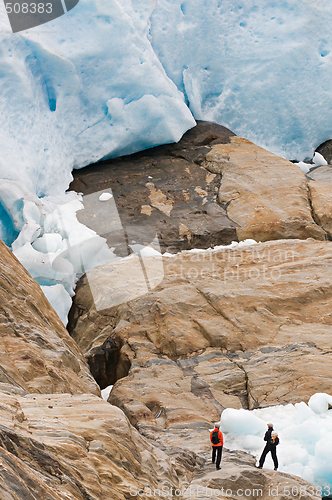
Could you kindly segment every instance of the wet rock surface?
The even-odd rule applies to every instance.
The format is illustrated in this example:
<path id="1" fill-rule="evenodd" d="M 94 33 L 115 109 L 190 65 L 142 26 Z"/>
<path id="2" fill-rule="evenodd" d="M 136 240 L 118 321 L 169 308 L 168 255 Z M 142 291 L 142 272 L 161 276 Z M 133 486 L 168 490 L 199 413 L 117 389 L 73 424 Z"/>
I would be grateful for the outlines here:
<path id="1" fill-rule="evenodd" d="M 208 122 L 198 122 L 197 126 L 186 133 L 179 143 L 162 146 L 133 155 L 99 163 L 74 172 L 74 179 L 69 188 L 87 195 L 98 192 L 112 190 L 121 222 L 124 228 L 128 226 L 142 227 L 142 232 L 147 239 L 153 227 L 153 237 L 157 234 L 162 250 L 173 252 L 194 247 L 203 248 L 221 244 L 227 244 L 236 239 L 236 224 L 227 217 L 226 211 L 217 202 L 217 194 L 221 177 L 206 170 L 201 164 L 214 144 L 227 143 L 234 134 L 224 127 Z M 110 246 L 114 246 L 119 255 L 126 255 L 127 250 L 116 231 L 111 234 L 106 234 Z M 88 213 L 78 213 L 78 220 L 91 226 L 91 218 L 98 209 L 97 204 L 89 207 Z"/>

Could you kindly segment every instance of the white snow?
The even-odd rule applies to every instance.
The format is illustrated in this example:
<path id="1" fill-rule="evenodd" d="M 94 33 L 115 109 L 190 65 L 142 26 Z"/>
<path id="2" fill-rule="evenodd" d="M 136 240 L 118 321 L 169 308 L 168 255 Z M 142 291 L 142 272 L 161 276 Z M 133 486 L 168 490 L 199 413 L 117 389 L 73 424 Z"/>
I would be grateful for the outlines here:
<path id="1" fill-rule="evenodd" d="M 308 173 L 311 168 L 312 168 L 312 164 L 304 162 L 299 162 L 294 164 L 296 164 L 296 165 L 300 167 L 304 174 Z"/>
<path id="2" fill-rule="evenodd" d="M 101 395 L 103 400 L 107 401 L 110 393 L 112 389 L 113 385 L 111 385 L 107 387 L 102 390 L 101 391 Z"/>
<path id="3" fill-rule="evenodd" d="M 322 414 L 328 411 L 330 404 L 332 407 L 332 396 L 329 395 L 325 393 L 316 393 L 309 399 L 308 406 L 317 414 Z"/>
<path id="4" fill-rule="evenodd" d="M 113 198 L 113 194 L 105 192 L 106 193 L 102 193 L 99 197 L 99 200 L 102 201 L 107 201 Z"/>
<path id="5" fill-rule="evenodd" d="M 71 306 L 72 301 L 70 295 L 66 291 L 62 284 L 59 284 L 51 286 L 43 286 L 41 287 L 46 297 L 57 313 L 62 322 L 66 325 L 68 321 L 68 312 Z"/>
<path id="6" fill-rule="evenodd" d="M 204 249 L 195 248 L 188 250 L 184 250 L 180 252 L 176 253 L 172 253 L 166 252 L 162 255 L 165 257 L 175 257 L 181 254 L 192 253 L 202 253 L 211 251 L 212 252 L 217 252 L 221 250 L 229 249 L 230 250 L 235 249 L 239 247 L 242 247 L 254 245 L 259 243 L 252 239 L 247 239 L 239 242 L 232 241 L 229 245 L 218 245 L 212 248 Z"/>
<path id="7" fill-rule="evenodd" d="M 282 405 L 249 411 L 245 410 L 225 409 L 221 416 L 221 429 L 224 434 L 225 446 L 232 450 L 237 449 L 252 453 L 258 460 L 265 444 L 263 439 L 268 423 L 272 422 L 280 440 L 277 450 L 280 471 L 297 475 L 322 487 L 325 495 L 332 493 L 332 462 L 331 458 L 332 442 L 332 411 L 328 409 L 332 402 L 332 396 L 324 393 L 319 393 L 312 396 L 307 404 L 303 402 L 295 404 Z M 269 453 L 263 467 L 273 469 L 273 463 Z"/>
<path id="8" fill-rule="evenodd" d="M 313 159 L 315 166 L 324 166 L 328 165 L 327 161 L 325 159 L 320 153 L 316 152 L 314 153 Z"/>

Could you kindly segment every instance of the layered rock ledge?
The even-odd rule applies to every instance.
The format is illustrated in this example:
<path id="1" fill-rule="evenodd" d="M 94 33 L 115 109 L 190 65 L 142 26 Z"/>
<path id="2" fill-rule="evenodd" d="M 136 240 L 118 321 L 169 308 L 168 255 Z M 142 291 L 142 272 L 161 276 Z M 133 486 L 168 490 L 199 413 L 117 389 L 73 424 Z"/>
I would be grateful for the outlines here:
<path id="1" fill-rule="evenodd" d="M 218 419 L 223 408 L 228 407 L 251 409 L 271 405 L 307 401 L 314 392 L 330 392 L 332 361 L 330 346 L 332 330 L 331 308 L 332 294 L 332 243 L 309 240 L 304 241 L 296 240 L 284 240 L 215 251 L 189 252 L 163 259 L 165 275 L 162 283 L 149 293 L 125 304 L 99 310 L 95 306 L 96 295 L 91 296 L 89 279 L 83 277 L 78 284 L 69 326 L 71 334 L 83 351 L 97 380 L 104 385 L 115 383 L 109 401 L 123 409 L 133 424 L 148 436 L 163 436 L 165 430 L 187 427 L 209 428 L 211 421 Z M 104 284 L 98 279 L 99 294 L 103 295 L 110 286 L 114 289 L 130 286 L 130 275 L 123 274 L 112 282 L 108 266 L 103 266 Z"/>

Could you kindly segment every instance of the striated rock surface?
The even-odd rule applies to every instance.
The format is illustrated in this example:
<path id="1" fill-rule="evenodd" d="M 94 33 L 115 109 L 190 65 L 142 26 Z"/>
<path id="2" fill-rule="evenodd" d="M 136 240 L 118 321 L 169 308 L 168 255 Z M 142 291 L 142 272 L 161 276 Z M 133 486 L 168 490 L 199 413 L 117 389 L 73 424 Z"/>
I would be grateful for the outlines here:
<path id="1" fill-rule="evenodd" d="M 327 239 L 324 230 L 316 225 L 312 217 L 306 177 L 296 165 L 261 148 L 247 140 L 239 137 L 231 137 L 229 144 L 215 145 L 206 156 L 206 160 L 203 164 L 209 171 L 222 175 L 222 181 L 219 189 L 218 198 L 220 203 L 227 207 L 227 214 L 229 218 L 238 224 L 237 233 L 239 240 L 250 238 L 261 241 L 289 238 L 305 239 L 310 237 L 320 240 Z"/>
<path id="2" fill-rule="evenodd" d="M 331 167 L 320 167 L 311 171 L 307 178 L 298 166 L 259 147 L 247 140 L 236 136 L 225 128 L 209 122 L 198 122 L 197 126 L 186 133 L 179 143 L 158 147 L 133 155 L 103 162 L 75 172 L 75 177 L 70 187 L 86 196 L 86 209 L 78 213 L 79 220 L 107 238 L 109 246 L 115 247 L 117 255 L 128 255 L 128 242 L 121 231 L 114 230 L 105 233 L 105 226 L 98 224 L 100 208 L 97 196 L 93 202 L 91 195 L 112 189 L 122 227 L 133 227 L 147 239 L 143 244 L 150 243 L 157 233 L 162 250 L 173 252 L 193 248 L 206 248 L 250 238 L 260 241 L 297 238 L 304 239 L 311 237 L 322 241 L 329 237 L 320 225 L 319 218 L 313 217 L 308 180 L 328 180 L 331 176 Z"/>
<path id="3" fill-rule="evenodd" d="M 237 239 L 236 224 L 226 216 L 226 211 L 217 204 L 217 195 L 221 176 L 206 170 L 201 164 L 214 144 L 227 143 L 234 134 L 224 127 L 208 122 L 198 122 L 198 125 L 186 133 L 179 143 L 162 146 L 129 156 L 102 162 L 74 172 L 74 179 L 69 188 L 85 195 L 111 189 L 114 197 L 121 222 L 124 227 L 131 226 L 141 227 L 142 232 L 148 234 L 153 230 L 153 237 L 157 233 L 162 250 L 173 252 L 194 247 L 205 248 L 220 244 L 227 244 Z M 98 226 L 98 203 L 88 205 L 87 209 L 77 214 L 80 221 L 99 232 L 103 232 Z M 127 255 L 127 249 L 114 230 L 111 234 L 105 234 L 108 240 L 109 246 L 115 247 L 118 255 Z"/>
<path id="4" fill-rule="evenodd" d="M 315 392 L 329 392 L 331 384 L 332 357 L 330 351 L 330 337 L 332 333 L 332 242 L 283 240 L 254 245 L 201 253 L 185 253 L 164 259 L 165 276 L 163 282 L 153 291 L 124 305 L 97 311 L 85 276 L 79 282 L 70 321 L 71 334 L 81 347 L 97 379 L 105 386 L 115 382 L 109 401 L 123 409 L 133 424 L 146 435 L 162 437 L 165 431 L 187 428 L 208 428 L 211 421 L 216 420 L 224 407 L 253 408 L 305 401 Z"/>
<path id="5" fill-rule="evenodd" d="M 1 355 L 0 360 L 0 500 L 102 500 L 109 499 L 124 500 L 132 497 L 131 491 L 141 491 L 146 487 L 175 489 L 179 484 L 179 478 L 168 456 L 145 439 L 131 425 L 122 411 L 99 398 L 100 390 L 90 373 L 81 351 L 65 329 L 43 294 L 39 286 L 30 276 L 2 242 L 0 242 L 0 285 L 1 289 L 0 310 Z M 140 498 L 147 500 L 148 496 L 141 493 Z"/>
<path id="6" fill-rule="evenodd" d="M 7 396 L 1 397 L 0 410 L 1 417 L 0 440 L 0 499 L 31 500 L 102 500 L 109 499 L 124 500 L 132 497 L 131 492 L 140 491 L 146 487 L 153 488 L 176 488 L 180 483 L 169 459 L 165 453 L 150 444 L 131 426 L 121 410 L 90 394 L 74 396 L 67 394 L 46 395 Z M 140 498 L 147 500 L 148 496 L 141 493 Z"/>
<path id="7" fill-rule="evenodd" d="M 42 393 L 91 393 L 99 395 L 100 391 L 90 373 L 82 353 L 70 336 L 60 320 L 48 302 L 39 286 L 4 244 L 0 240 L 0 285 L 1 289 L 0 300 L 0 343 L 1 347 L 0 366 L 0 390 L 11 393 L 23 394 L 27 392 Z"/>

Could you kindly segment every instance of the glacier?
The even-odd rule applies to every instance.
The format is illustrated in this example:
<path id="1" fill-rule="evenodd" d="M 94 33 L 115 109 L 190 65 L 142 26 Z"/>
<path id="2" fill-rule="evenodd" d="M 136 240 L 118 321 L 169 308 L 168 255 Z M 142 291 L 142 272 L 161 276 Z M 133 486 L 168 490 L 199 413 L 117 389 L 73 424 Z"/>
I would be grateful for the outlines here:
<path id="1" fill-rule="evenodd" d="M 70 12 L 44 25 L 13 34 L 3 1 L 0 5 L 0 236 L 40 284 L 64 322 L 79 272 L 75 253 L 67 245 L 86 253 L 87 267 L 113 261 L 115 257 L 102 238 L 78 222 L 75 213 L 82 208 L 80 194 L 65 193 L 72 179 L 72 170 L 104 159 L 128 154 L 161 144 L 175 142 L 200 119 L 217 122 L 273 152 L 289 159 L 300 161 L 310 158 L 318 145 L 332 136 L 332 101 L 331 97 L 332 65 L 332 34 L 330 28 L 332 4 L 326 0 L 292 0 L 277 2 L 269 0 L 81 0 Z M 64 214 L 69 214 L 70 227 L 63 228 Z"/>

